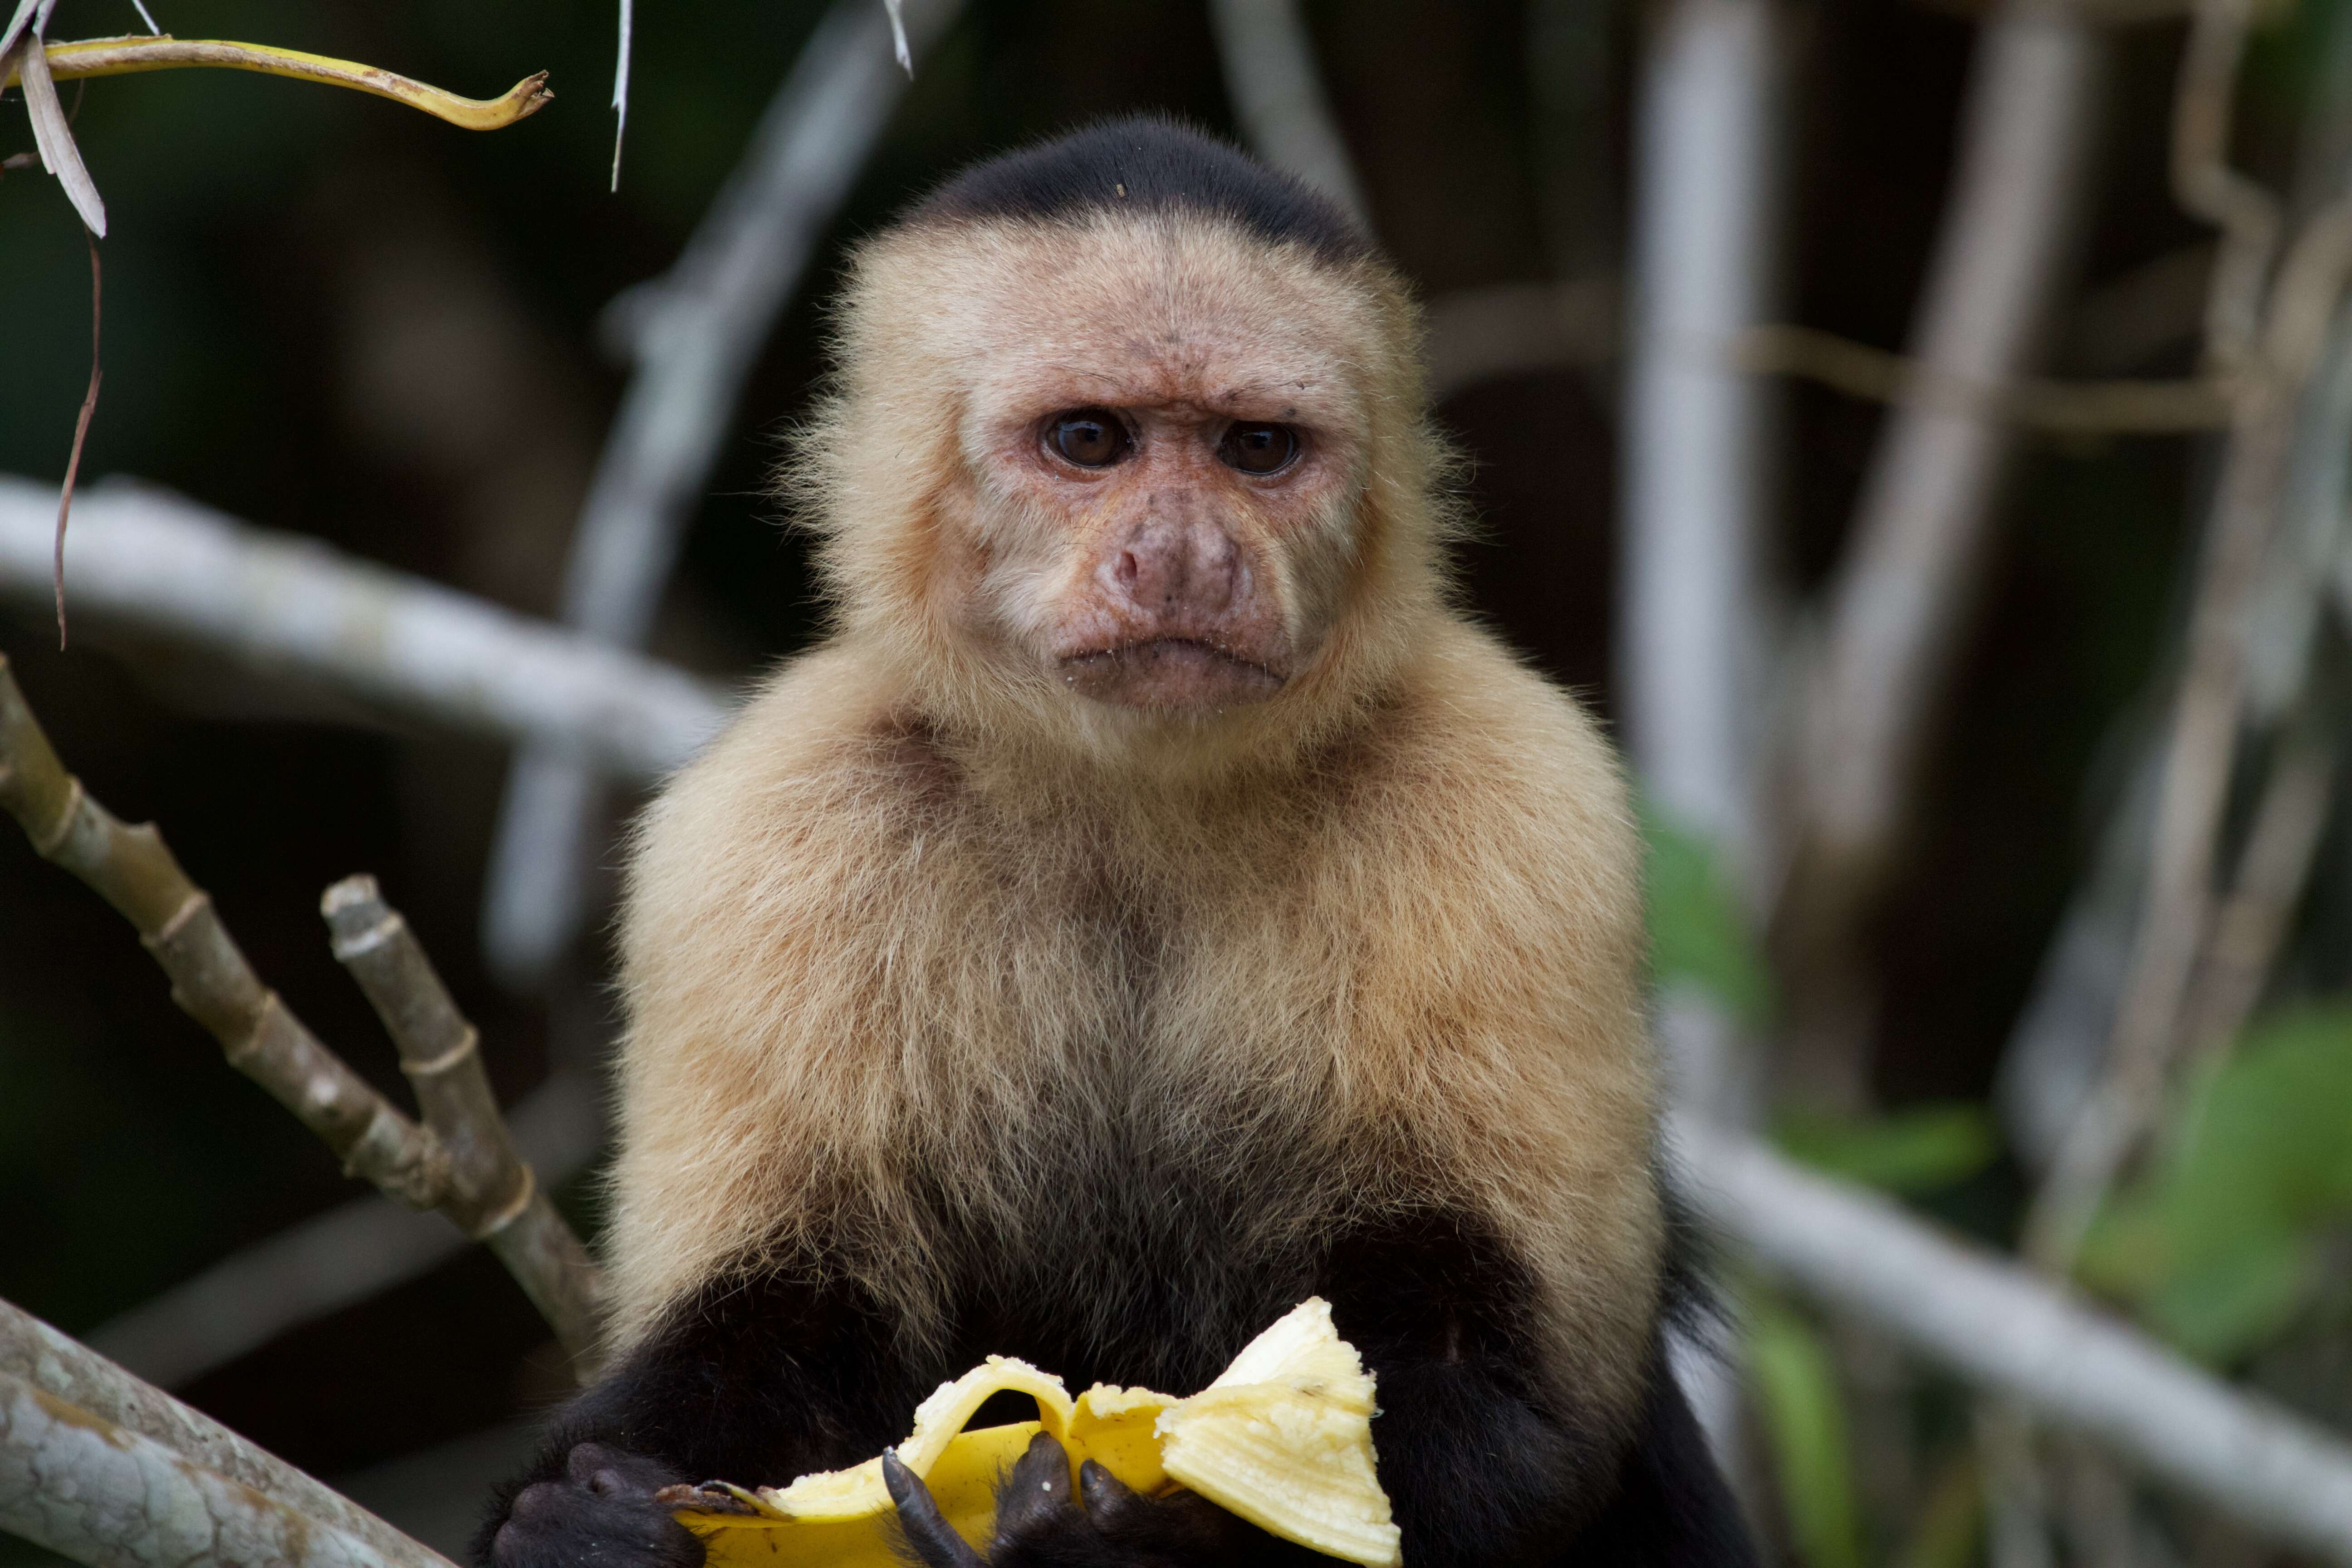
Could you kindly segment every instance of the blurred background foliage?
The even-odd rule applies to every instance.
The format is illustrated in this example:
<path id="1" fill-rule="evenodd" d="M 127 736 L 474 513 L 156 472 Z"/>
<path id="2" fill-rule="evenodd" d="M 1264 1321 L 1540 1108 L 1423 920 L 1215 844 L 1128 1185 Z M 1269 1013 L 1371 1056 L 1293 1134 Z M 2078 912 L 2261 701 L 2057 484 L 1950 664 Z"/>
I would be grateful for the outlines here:
<path id="1" fill-rule="evenodd" d="M 628 152 L 619 195 L 606 194 L 614 20 L 609 0 L 320 6 L 278 0 L 153 0 L 164 28 L 352 57 L 474 95 L 548 68 L 558 101 L 513 130 L 473 137 L 372 99 L 226 72 L 177 72 L 90 83 L 75 132 L 108 200 L 105 385 L 83 474 L 136 474 L 257 524 L 308 534 L 537 615 L 551 611 L 569 532 L 621 384 L 597 325 L 607 301 L 671 262 L 821 9 L 804 0 L 640 4 Z M 2185 522 L 2212 479 L 2209 440 L 2121 436 L 2035 440 L 2014 473 L 1990 588 L 1935 752 L 1907 868 L 1869 934 L 1878 993 L 1868 1115 L 1778 1114 L 1783 1148 L 1990 1240 L 2011 1241 L 2023 1184 L 1990 1106 L 2001 1048 L 2151 720 L 2158 650 L 2183 611 Z M 121 816 L 154 819 L 294 1009 L 389 1091 L 394 1058 L 323 942 L 318 890 L 355 868 L 381 875 L 485 1032 L 492 1077 L 509 1100 L 561 1066 L 593 1066 L 610 1026 L 600 952 L 543 994 L 502 992 L 479 962 L 475 928 L 504 753 L 121 635 L 57 654 L 43 610 L 0 608 L 0 643 L 68 760 Z M 309 1135 L 221 1063 L 109 910 L 0 834 L 0 1295 L 77 1333 L 353 1193 Z M 2173 1343 L 2322 1416 L 2352 1416 L 2352 836 L 2336 812 L 2264 1021 L 2177 1108 L 2152 1165 L 2101 1215 L 2084 1280 Z M 1383 242 L 1428 298 L 1514 281 L 1614 279 L 1622 266 L 1631 89 L 1646 15 L 1628 0 L 1325 0 L 1307 7 L 1335 107 Z M 1207 18 L 1196 0 L 978 0 L 934 50 L 760 361 L 658 621 L 656 654 L 728 678 L 803 647 L 814 626 L 802 549 L 766 492 L 770 468 L 821 366 L 825 286 L 840 247 L 962 161 L 1099 114 L 1157 108 L 1233 130 Z M 446 1546 L 514 1443 L 511 1425 L 563 1392 L 544 1327 L 495 1265 L 478 1252 L 204 1374 L 184 1397 Z M 1790 36 L 1796 114 L 1786 318 L 1885 347 L 1903 342 L 1947 186 L 1976 16 L 1962 0 L 1797 0 Z M 1983 1551 L 1964 1400 L 1932 1378 L 1889 1374 L 1883 1343 L 1755 1289 L 1744 1351 L 1780 1550 L 1815 1568 L 1961 1568 Z M 1460 554 L 1465 594 L 1539 664 L 1612 712 L 1615 367 L 1605 362 L 1492 377 L 1454 392 L 1438 413 L 1468 454 L 1479 534 Z M 2053 374 L 2170 376 L 2193 369 L 2210 234 L 2174 206 L 2164 173 L 2179 18 L 2116 29 L 2095 191 Z M 76 220 L 51 180 L 0 176 L 0 472 L 58 477 L 88 370 L 87 259 Z M 1775 1016 L 1773 981 L 1704 843 L 1652 825 L 1656 963 L 1760 1029 Z M 1809 589 L 1834 560 L 1884 409 L 1806 384 L 1783 405 L 1783 574 Z M 2273 5 L 2243 79 L 2236 161 L 2284 187 L 2346 0 Z M 136 25 L 126 0 L 62 0 L 51 37 L 96 37 Z M 2258 1548 L 2184 1527 L 2183 1559 L 2253 1562 Z M 31 146 L 14 103 L 0 111 L 0 157 Z M 592 1228 L 596 1197 L 584 1183 L 566 1199 Z"/>

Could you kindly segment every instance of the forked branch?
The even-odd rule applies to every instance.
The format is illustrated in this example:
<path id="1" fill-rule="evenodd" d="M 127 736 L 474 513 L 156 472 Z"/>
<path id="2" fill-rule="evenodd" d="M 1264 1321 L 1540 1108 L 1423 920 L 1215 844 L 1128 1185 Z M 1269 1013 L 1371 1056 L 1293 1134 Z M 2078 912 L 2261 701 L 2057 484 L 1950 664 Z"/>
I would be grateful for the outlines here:
<path id="1" fill-rule="evenodd" d="M 0 656 L 0 805 L 21 824 L 37 853 L 79 876 L 128 920 L 171 980 L 173 1000 L 218 1039 L 230 1062 L 263 1086 L 335 1152 L 346 1168 L 414 1209 L 441 1209 L 471 1236 L 488 1241 L 545 1314 L 584 1375 L 593 1340 L 597 1277 L 583 1250 L 515 1155 L 472 1053 L 472 1029 L 459 1016 L 406 929 L 362 879 L 329 895 L 340 955 L 353 967 L 396 1038 L 427 1110 L 427 1126 L 407 1118 L 326 1047 L 257 976 L 205 892 L 186 876 L 152 824 L 125 825 L 103 808 L 63 766 Z"/>
<path id="2" fill-rule="evenodd" d="M 447 1152 L 448 1184 L 439 1206 L 466 1235 L 490 1247 L 553 1327 L 561 1342 L 584 1372 L 594 1344 L 601 1272 L 517 1151 L 491 1089 L 478 1051 L 478 1030 L 463 1017 L 405 919 L 385 903 L 373 877 L 359 874 L 331 887 L 321 902 L 337 956 L 361 985 L 398 1047 L 403 1070 L 414 1086 L 427 1128 Z"/>

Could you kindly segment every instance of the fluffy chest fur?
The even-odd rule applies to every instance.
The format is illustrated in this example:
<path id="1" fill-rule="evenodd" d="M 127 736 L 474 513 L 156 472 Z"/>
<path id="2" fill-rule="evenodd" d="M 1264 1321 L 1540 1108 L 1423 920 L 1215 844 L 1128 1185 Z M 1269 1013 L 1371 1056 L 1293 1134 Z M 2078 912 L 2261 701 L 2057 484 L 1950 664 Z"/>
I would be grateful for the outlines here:
<path id="1" fill-rule="evenodd" d="M 918 1338 L 951 1339 L 1040 1297 L 1068 1303 L 1070 1344 L 1104 1346 L 1181 1300 L 1212 1343 L 1293 1301 L 1343 1232 L 1441 1209 L 1475 1216 L 1538 1284 L 1542 1316 L 1562 1352 L 1643 1330 L 1657 1247 L 1647 1058 L 1640 1041 L 1631 838 L 1607 754 L 1574 710 L 1465 629 L 1445 649 L 1448 689 L 1485 690 L 1516 712 L 1533 696 L 1555 722 L 1533 747 L 1471 705 L 1419 705 L 1409 691 L 1324 762 L 1221 795 L 1038 775 L 1027 790 L 987 774 L 988 758 L 891 719 L 890 694 L 843 679 L 851 663 L 822 653 L 791 668 L 651 814 L 634 868 L 625 940 L 629 1005 L 615 1249 L 625 1340 L 695 1284 L 730 1266 L 775 1267 L 862 1284 Z"/>

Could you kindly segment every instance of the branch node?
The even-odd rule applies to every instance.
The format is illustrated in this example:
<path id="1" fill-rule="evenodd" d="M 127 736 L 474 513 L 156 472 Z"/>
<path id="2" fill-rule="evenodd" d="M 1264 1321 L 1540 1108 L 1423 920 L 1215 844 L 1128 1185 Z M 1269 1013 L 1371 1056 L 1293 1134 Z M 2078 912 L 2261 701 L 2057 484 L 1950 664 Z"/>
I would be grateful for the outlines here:
<path id="1" fill-rule="evenodd" d="M 439 1076 L 457 1067 L 477 1055 L 479 1039 L 478 1028 L 468 1024 L 459 1043 L 430 1058 L 419 1061 L 401 1060 L 400 1068 L 412 1081 Z M 400 917 L 396 916 L 375 929 L 381 931 L 396 924 Z M 338 945 L 337 956 L 344 957 L 344 950 Z"/>
<path id="2" fill-rule="evenodd" d="M 486 1242 L 508 1228 L 530 1207 L 538 1194 L 534 1168 L 526 1161 L 518 1164 L 519 1179 L 516 1193 L 505 1206 L 482 1221 L 469 1234 L 472 1240 Z"/>
<path id="3" fill-rule="evenodd" d="M 147 939 L 151 946 L 172 942 L 184 927 L 209 901 L 209 895 L 201 889 L 193 891 L 154 932 Z"/>
<path id="4" fill-rule="evenodd" d="M 79 776 L 68 776 L 66 796 L 55 820 L 31 835 L 36 851 L 43 858 L 54 861 L 68 837 L 85 798 L 84 788 Z"/>
<path id="5" fill-rule="evenodd" d="M 337 937 L 331 943 L 332 955 L 340 962 L 346 962 L 372 952 L 397 935 L 405 922 L 396 911 L 388 911 L 383 918 L 349 937 Z"/>

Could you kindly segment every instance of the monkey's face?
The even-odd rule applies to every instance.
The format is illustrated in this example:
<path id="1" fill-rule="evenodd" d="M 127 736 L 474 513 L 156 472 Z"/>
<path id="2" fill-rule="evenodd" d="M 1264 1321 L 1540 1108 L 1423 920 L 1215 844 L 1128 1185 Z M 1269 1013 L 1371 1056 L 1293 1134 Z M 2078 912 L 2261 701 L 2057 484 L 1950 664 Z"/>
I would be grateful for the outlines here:
<path id="1" fill-rule="evenodd" d="M 1206 226 L 1150 224 L 1089 231 L 1080 245 L 1066 231 L 1031 237 L 990 313 L 996 329 L 973 388 L 963 442 L 978 483 L 967 523 L 976 559 L 967 603 L 974 627 L 1083 700 L 1145 710 L 1220 710 L 1274 698 L 1318 656 L 1337 610 L 1357 521 L 1365 413 L 1347 370 L 1346 319 L 1325 308 L 1318 268 Z"/>
<path id="2" fill-rule="evenodd" d="M 1368 452 L 1374 441 L 1365 366 L 1381 362 L 1383 326 L 1360 287 L 1297 250 L 1265 247 L 1220 223 L 1160 216 L 1086 225 L 1003 226 L 937 247 L 919 319 L 937 363 L 957 380 L 959 482 L 933 511 L 957 548 L 938 552 L 933 587 L 967 645 L 1016 680 L 1050 682 L 1067 701 L 1161 712 L 1210 712 L 1273 700 L 1311 670 L 1340 616 L 1361 546 Z"/>
<path id="3" fill-rule="evenodd" d="M 1261 701 L 1278 692 L 1322 640 L 1328 596 L 1313 590 L 1328 543 L 1345 531 L 1346 473 L 1336 470 L 1332 423 L 1308 420 L 1297 396 L 1269 395 L 1234 375 L 1211 375 L 1218 342 L 1102 343 L 1094 373 L 1071 377 L 1046 367 L 986 433 L 989 505 L 974 519 L 992 565 L 975 587 L 975 605 L 1026 656 L 1083 700 L 1143 709 L 1220 709 Z"/>

